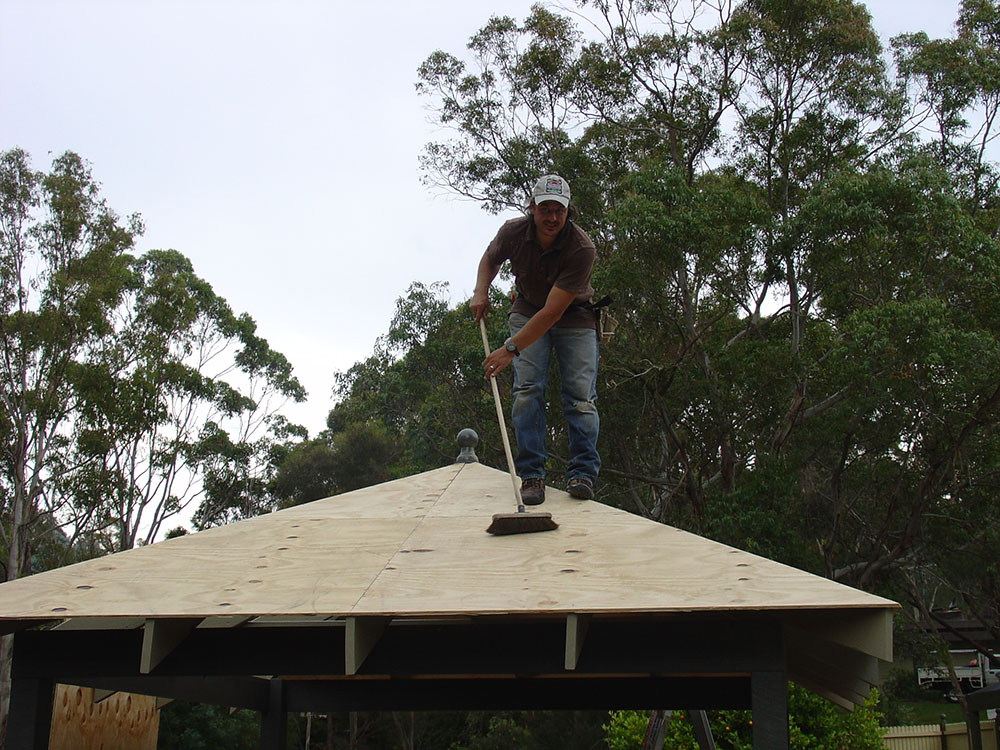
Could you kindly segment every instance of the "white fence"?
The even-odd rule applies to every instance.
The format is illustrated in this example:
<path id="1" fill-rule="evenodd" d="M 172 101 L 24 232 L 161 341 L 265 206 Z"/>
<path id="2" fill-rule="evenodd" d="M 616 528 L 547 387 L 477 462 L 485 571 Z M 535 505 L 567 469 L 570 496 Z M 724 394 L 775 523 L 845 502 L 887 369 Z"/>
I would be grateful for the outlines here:
<path id="1" fill-rule="evenodd" d="M 939 725 L 900 726 L 887 728 L 884 735 L 884 742 L 887 750 L 969 750 L 970 745 L 967 736 L 965 723 L 953 723 L 944 725 L 944 733 Z M 993 721 L 981 721 L 982 744 L 983 750 L 998 750 Z"/>

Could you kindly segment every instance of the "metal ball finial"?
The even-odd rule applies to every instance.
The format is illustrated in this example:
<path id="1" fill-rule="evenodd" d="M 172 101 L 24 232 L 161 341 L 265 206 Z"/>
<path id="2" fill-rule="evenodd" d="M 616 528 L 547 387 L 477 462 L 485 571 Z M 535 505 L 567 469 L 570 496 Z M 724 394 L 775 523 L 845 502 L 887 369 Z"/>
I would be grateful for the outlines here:
<path id="1" fill-rule="evenodd" d="M 475 453 L 474 449 L 479 440 L 478 434 L 471 428 L 465 428 L 460 431 L 457 436 L 457 441 L 461 450 L 459 455 L 456 459 L 456 463 L 473 463 L 478 462 L 478 458 Z"/>

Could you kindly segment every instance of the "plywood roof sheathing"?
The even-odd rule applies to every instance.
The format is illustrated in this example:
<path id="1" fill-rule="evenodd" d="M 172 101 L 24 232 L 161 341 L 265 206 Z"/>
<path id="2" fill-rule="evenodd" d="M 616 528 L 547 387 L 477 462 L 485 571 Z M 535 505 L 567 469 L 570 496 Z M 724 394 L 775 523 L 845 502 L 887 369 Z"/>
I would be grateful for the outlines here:
<path id="1" fill-rule="evenodd" d="M 476 463 L 449 467 L 2 584 L 0 621 L 108 617 L 290 617 L 320 619 L 354 616 L 396 617 L 565 616 L 579 612 L 600 615 L 818 611 L 895 608 L 894 603 L 755 555 L 591 501 L 579 501 L 551 488 L 545 507 L 560 524 L 559 530 L 497 538 L 484 533 L 492 514 L 509 506 L 509 475 Z"/>

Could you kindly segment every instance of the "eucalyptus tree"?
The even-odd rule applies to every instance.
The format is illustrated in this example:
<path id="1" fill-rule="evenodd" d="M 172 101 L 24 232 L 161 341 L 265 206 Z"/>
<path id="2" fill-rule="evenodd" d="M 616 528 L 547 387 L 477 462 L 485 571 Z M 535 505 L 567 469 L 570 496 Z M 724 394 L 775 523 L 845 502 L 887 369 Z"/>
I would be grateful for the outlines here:
<path id="1" fill-rule="evenodd" d="M 178 252 L 155 250 L 134 260 L 132 282 L 114 317 L 115 332 L 93 350 L 81 384 L 86 401 L 75 425 L 76 451 L 87 470 L 79 473 L 72 488 L 84 503 L 93 487 L 100 493 L 100 505 L 110 532 L 106 541 L 109 550 L 126 549 L 155 540 L 164 522 L 199 502 L 198 523 L 210 525 L 258 514 L 269 507 L 267 484 L 275 469 L 268 457 L 273 443 L 302 433 L 286 423 L 276 410 L 288 399 L 302 400 L 305 392 L 292 375 L 290 363 L 257 335 L 254 321 L 246 314 L 237 316 L 207 282 L 196 275 L 190 261 Z"/>
<path id="2" fill-rule="evenodd" d="M 129 252 L 142 228 L 137 216 L 122 222 L 105 204 L 86 164 L 72 152 L 57 158 L 49 175 L 31 169 L 27 153 L 15 148 L 0 155 L 0 254 L 2 291 L 0 317 L 0 399 L 3 461 L 0 538 L 5 554 L 4 581 L 32 572 L 29 565 L 35 529 L 54 528 L 38 521 L 46 515 L 83 529 L 94 516 L 96 506 L 74 506 L 60 489 L 78 467 L 70 454 L 69 430 L 83 402 L 77 385 L 82 365 L 96 345 L 113 332 L 113 313 L 124 297 L 131 277 Z"/>
<path id="3" fill-rule="evenodd" d="M 537 175 L 566 158 L 563 154 L 586 119 L 569 98 L 574 79 L 573 61 L 579 50 L 580 34 L 570 20 L 536 5 L 522 25 L 509 17 L 493 17 L 468 42 L 469 63 L 445 51 L 435 51 L 419 66 L 417 92 L 434 100 L 435 119 L 451 137 L 428 145 L 420 158 L 426 184 L 451 191 L 479 201 L 491 212 L 524 206 L 526 184 Z"/>
<path id="4" fill-rule="evenodd" d="M 875 166 L 831 178 L 804 206 L 794 231 L 810 246 L 808 261 L 820 289 L 819 312 L 838 332 L 824 376 L 840 372 L 841 383 L 815 381 L 821 391 L 846 400 L 836 408 L 842 422 L 836 451 L 819 449 L 812 463 L 824 479 L 810 505 L 832 512 L 822 538 L 826 572 L 866 586 L 891 577 L 896 594 L 928 612 L 935 606 L 934 590 L 956 599 L 995 636 L 1000 635 L 1000 601 L 991 549 L 998 531 L 989 519 L 996 518 L 998 396 L 995 373 L 1000 328 L 994 305 L 1000 281 L 996 123 L 1000 90 L 1000 6 L 989 0 L 967 0 L 960 5 L 955 38 L 932 40 L 922 33 L 902 35 L 893 40 L 899 76 L 910 98 L 909 127 L 918 124 L 931 136 L 881 157 Z"/>
<path id="5" fill-rule="evenodd" d="M 74 506 L 58 488 L 76 468 L 68 453 L 68 430 L 81 401 L 74 385 L 80 365 L 92 346 L 112 330 L 111 313 L 122 299 L 129 279 L 129 252 L 142 227 L 137 216 L 123 223 L 105 204 L 86 164 L 71 152 L 56 159 L 48 175 L 32 169 L 27 153 L 15 148 L 0 154 L 0 462 L 0 548 L 3 552 L 3 581 L 30 574 L 33 549 L 41 536 L 57 533 L 64 522 L 81 529 L 94 517 L 95 507 Z M 5 732 L 9 692 L 10 636 L 0 639 L 0 740 Z"/>
<path id="6" fill-rule="evenodd" d="M 58 564 L 57 548 L 68 558 L 86 547 L 98 555 L 152 541 L 164 521 L 195 501 L 209 504 L 211 522 L 258 512 L 272 503 L 266 487 L 274 470 L 273 445 L 302 433 L 276 413 L 283 400 L 305 398 L 287 360 L 257 335 L 251 317 L 237 314 L 195 274 L 189 261 L 176 251 L 152 251 L 138 258 L 132 254 L 143 224 L 137 215 L 122 220 L 107 205 L 87 163 L 71 151 L 54 159 L 48 174 L 33 169 L 23 149 L 0 153 L 0 546 L 4 581 L 35 573 L 37 564 Z M 0 644 L 0 737 L 6 718 L 10 638 Z"/>
<path id="7" fill-rule="evenodd" d="M 948 484 L 930 500 L 925 533 L 908 552 L 907 596 L 929 614 L 936 603 L 934 592 L 942 589 L 990 631 L 994 639 L 1000 639 L 1000 594 L 994 553 L 998 529 L 985 519 L 997 518 L 996 415 L 994 361 L 997 332 L 994 306 L 997 278 L 997 243 L 1000 239 L 1000 172 L 997 165 L 1000 98 L 1000 5 L 993 0 L 962 0 L 953 38 L 932 39 L 923 33 L 902 34 L 893 40 L 900 79 L 914 102 L 913 121 L 930 134 L 921 144 L 919 156 L 940 166 L 947 174 L 925 188 L 940 202 L 950 198 L 956 218 L 944 225 L 929 216 L 912 216 L 926 249 L 922 263 L 938 271 L 927 286 L 938 291 L 944 307 L 940 314 L 947 321 L 934 340 L 955 348 L 943 360 L 937 351 L 922 359 L 923 369 L 913 368 L 912 380 L 923 374 L 919 414 L 935 440 L 923 442 L 925 453 L 939 458 L 928 466 L 937 469 L 938 484 Z M 940 369 L 929 383 L 926 371 L 928 360 Z M 960 268 L 969 273 L 966 284 L 955 283 L 962 275 Z M 933 384 L 934 399 L 922 395 Z"/>
<path id="8" fill-rule="evenodd" d="M 925 128 L 930 121 L 933 135 L 929 144 L 936 158 L 957 177 L 956 188 L 960 190 L 968 209 L 989 233 L 1000 234 L 1000 208 L 997 201 L 1000 178 L 996 164 L 1000 126 L 1000 7 L 994 0 L 962 0 L 956 25 L 957 34 L 954 38 L 932 39 L 924 32 L 903 34 L 893 39 L 900 79 L 907 86 L 915 103 L 914 122 Z"/>
<path id="9" fill-rule="evenodd" d="M 595 129 L 594 133 L 613 132 L 620 138 L 617 159 L 625 167 L 638 167 L 652 153 L 683 175 L 688 184 L 703 170 L 721 145 L 722 124 L 745 75 L 741 69 L 745 54 L 730 31 L 737 5 L 731 0 L 705 0 L 696 3 L 662 0 L 651 2 L 583 0 L 580 4 L 592 38 L 583 45 L 575 66 L 576 85 L 571 95 L 581 110 L 589 115 L 589 124 L 610 126 Z M 621 167 L 610 174 L 621 176 Z"/>
<path id="10" fill-rule="evenodd" d="M 892 98 L 878 39 L 865 6 L 851 0 L 754 0 L 742 6 L 733 30 L 745 52 L 746 81 L 733 105 L 738 115 L 733 163 L 740 173 L 760 187 L 771 210 L 771 221 L 764 234 L 765 264 L 769 272 L 763 283 L 775 285 L 785 305 L 782 313 L 789 326 L 788 343 L 792 357 L 798 358 L 814 307 L 821 294 L 803 258 L 808 249 L 787 227 L 812 189 L 840 170 L 862 168 L 870 154 L 884 139 L 883 131 L 898 129 L 898 121 L 885 122 L 897 101 Z M 773 437 L 775 449 L 789 436 L 786 426 L 800 420 L 808 379 L 802 369 L 791 388 L 786 415 Z"/>

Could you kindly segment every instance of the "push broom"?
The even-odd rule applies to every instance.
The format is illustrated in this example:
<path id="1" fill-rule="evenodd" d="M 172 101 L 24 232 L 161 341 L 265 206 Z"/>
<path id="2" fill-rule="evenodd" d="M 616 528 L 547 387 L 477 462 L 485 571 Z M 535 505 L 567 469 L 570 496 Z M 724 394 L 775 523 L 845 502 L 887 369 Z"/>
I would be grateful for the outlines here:
<path id="1" fill-rule="evenodd" d="M 486 532 L 495 535 L 505 535 L 553 530 L 559 527 L 549 513 L 528 513 L 522 500 L 515 470 L 495 375 L 489 377 L 497 414 L 499 426 L 513 489 L 517 509 L 515 513 L 495 514 Z M 485 354 L 489 357 L 490 349 L 484 320 L 480 318 L 480 328 Z"/>

